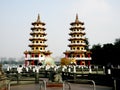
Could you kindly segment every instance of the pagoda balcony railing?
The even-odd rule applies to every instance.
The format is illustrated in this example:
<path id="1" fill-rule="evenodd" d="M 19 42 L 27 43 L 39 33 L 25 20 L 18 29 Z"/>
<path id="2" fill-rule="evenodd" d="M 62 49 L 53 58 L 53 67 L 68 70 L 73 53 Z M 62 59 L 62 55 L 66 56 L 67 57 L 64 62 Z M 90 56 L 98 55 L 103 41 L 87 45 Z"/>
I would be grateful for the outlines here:
<path id="1" fill-rule="evenodd" d="M 76 25 L 72 26 L 72 28 L 86 28 L 84 26 L 80 25 Z"/>
<path id="2" fill-rule="evenodd" d="M 24 59 L 27 60 L 44 60 L 46 58 L 42 57 L 30 57 L 32 58 L 28 57 Z"/>
<path id="3" fill-rule="evenodd" d="M 38 33 L 45 34 L 46 34 L 44 31 L 34 31 L 29 34 L 37 33 L 36 34 Z"/>
<path id="4" fill-rule="evenodd" d="M 76 25 L 73 25 L 73 27 L 83 27 L 84 29 L 84 26 L 80 24 L 78 25 L 74 24 Z"/>
<path id="5" fill-rule="evenodd" d="M 76 60 L 92 60 L 92 58 L 90 57 L 75 57 Z"/>
<path id="6" fill-rule="evenodd" d="M 86 45 L 86 43 L 71 43 L 68 45 Z"/>
<path id="7" fill-rule="evenodd" d="M 45 37 L 31 37 L 33 38 L 29 38 L 32 39 L 45 39 Z"/>
<path id="8" fill-rule="evenodd" d="M 39 58 L 25 58 L 25 60 L 39 60 Z"/>
<path id="9" fill-rule="evenodd" d="M 33 33 L 37 33 L 41 32 L 41 33 L 45 31 L 33 31 Z"/>
<path id="10" fill-rule="evenodd" d="M 86 33 L 83 31 L 73 31 L 70 33 Z"/>
<path id="11" fill-rule="evenodd" d="M 42 43 L 33 43 L 28 45 L 43 45 L 48 46 L 46 44 Z"/>
<path id="12" fill-rule="evenodd" d="M 87 39 L 84 37 L 72 37 L 69 39 Z"/>

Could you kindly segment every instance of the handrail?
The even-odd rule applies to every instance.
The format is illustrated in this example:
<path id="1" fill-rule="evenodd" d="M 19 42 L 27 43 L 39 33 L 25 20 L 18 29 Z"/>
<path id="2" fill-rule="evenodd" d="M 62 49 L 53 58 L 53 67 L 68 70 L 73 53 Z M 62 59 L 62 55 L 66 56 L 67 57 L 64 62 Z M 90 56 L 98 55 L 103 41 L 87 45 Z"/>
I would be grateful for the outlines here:
<path id="1" fill-rule="evenodd" d="M 46 90 L 46 81 L 41 79 L 39 81 L 42 81 L 44 86 L 44 90 Z M 42 90 L 42 84 L 39 82 L 40 86 L 40 90 Z"/>
<path id="2" fill-rule="evenodd" d="M 9 80 L 8 86 L 8 90 L 11 90 L 10 85 L 11 87 L 11 82 Z"/>
<path id="3" fill-rule="evenodd" d="M 47 81 L 45 80 L 40 79 L 39 82 L 40 88 L 38 89 L 41 90 L 42 90 L 42 84 L 43 82 L 43 86 L 44 90 L 47 90 Z M 70 80 L 62 82 L 63 85 L 62 90 L 65 90 L 65 85 L 68 85 L 69 89 L 70 90 L 71 90 L 71 83 L 70 85 L 69 81 L 79 81 L 77 80 Z M 92 80 L 81 80 L 80 78 L 79 82 L 92 82 L 93 86 L 93 90 L 96 90 L 96 86 L 94 81 Z M 9 81 L 8 84 L 8 90 L 11 90 L 10 85 L 11 87 L 11 81 Z M 40 82 L 41 80 L 42 82 L 41 84 Z M 27 81 L 27 80 L 26 79 L 26 81 Z M 28 79 L 28 81 L 29 81 L 29 80 Z"/>
<path id="4" fill-rule="evenodd" d="M 112 77 L 114 83 L 113 90 L 117 90 L 117 80 L 120 80 L 120 78 L 116 78 Z"/>
<path id="5" fill-rule="evenodd" d="M 12 80 L 11 79 L 8 83 L 8 88 L 6 89 L 11 90 L 10 86 L 11 88 L 11 84 Z M 45 80 L 41 80 L 41 79 L 38 81 L 42 81 L 44 84 L 45 86 Z M 23 81 L 34 81 L 32 80 L 20 80 Z M 45 88 L 44 88 L 45 90 L 47 89 Z M 40 89 L 41 90 L 41 86 Z"/>
<path id="6" fill-rule="evenodd" d="M 65 89 L 65 84 L 67 84 L 69 88 L 69 90 L 71 90 L 71 84 L 68 82 L 64 81 L 63 84 L 63 90 Z"/>
<path id="7" fill-rule="evenodd" d="M 69 83 L 69 81 L 73 81 L 86 82 L 92 82 L 93 86 L 93 90 L 96 90 L 96 85 L 94 80 L 88 80 L 82 79 L 84 80 L 80 79 L 78 80 L 67 80 Z"/>
<path id="8" fill-rule="evenodd" d="M 68 85 L 69 89 L 70 90 L 71 90 L 71 86 L 69 82 L 65 81 L 61 83 L 63 84 L 62 90 L 65 90 L 65 85 Z M 43 80 L 40 80 L 43 82 L 44 86 L 44 90 L 47 90 L 47 81 Z M 41 89 L 42 85 L 43 84 L 39 83 L 40 85 L 40 90 L 42 90 L 42 87 Z"/>

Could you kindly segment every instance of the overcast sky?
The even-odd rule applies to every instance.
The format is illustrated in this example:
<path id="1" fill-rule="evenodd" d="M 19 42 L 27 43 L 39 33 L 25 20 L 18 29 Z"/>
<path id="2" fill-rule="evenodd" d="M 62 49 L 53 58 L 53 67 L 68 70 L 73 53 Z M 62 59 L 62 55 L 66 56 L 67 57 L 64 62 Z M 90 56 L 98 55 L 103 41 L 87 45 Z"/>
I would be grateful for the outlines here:
<path id="1" fill-rule="evenodd" d="M 113 43 L 114 42 L 116 38 L 120 38 L 120 0 L 0 0 L 0 57 L 20 57 L 24 56 L 23 52 L 26 50 L 31 50 L 28 46 L 30 43 L 29 39 L 31 30 L 29 29 L 32 27 L 31 23 L 35 21 L 36 21 L 38 14 L 40 14 L 41 21 L 46 23 L 45 27 L 46 29 L 47 36 L 45 37 L 49 40 L 45 43 L 49 46 L 45 49 L 50 51 L 54 53 L 52 55 L 53 57 L 60 56 L 64 56 L 63 52 L 70 49 L 67 46 L 70 42 L 67 40 L 71 37 L 67 34 L 70 32 L 69 28 L 71 27 L 70 24 L 71 22 L 75 21 L 76 12 L 80 18 L 78 19 L 82 21 L 86 24 L 84 24 L 86 35 L 89 41 L 90 46 L 100 43 L 101 44 L 109 43 Z"/>

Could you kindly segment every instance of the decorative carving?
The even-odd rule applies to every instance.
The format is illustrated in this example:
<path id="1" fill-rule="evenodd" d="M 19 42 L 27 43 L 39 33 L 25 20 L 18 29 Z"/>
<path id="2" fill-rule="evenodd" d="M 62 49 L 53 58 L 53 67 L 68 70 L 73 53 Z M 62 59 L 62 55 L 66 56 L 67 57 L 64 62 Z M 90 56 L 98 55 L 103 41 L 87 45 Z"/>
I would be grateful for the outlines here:
<path id="1" fill-rule="evenodd" d="M 58 73 L 54 75 L 54 82 L 59 82 L 59 83 L 63 82 L 62 79 L 62 77 L 60 73 Z"/>

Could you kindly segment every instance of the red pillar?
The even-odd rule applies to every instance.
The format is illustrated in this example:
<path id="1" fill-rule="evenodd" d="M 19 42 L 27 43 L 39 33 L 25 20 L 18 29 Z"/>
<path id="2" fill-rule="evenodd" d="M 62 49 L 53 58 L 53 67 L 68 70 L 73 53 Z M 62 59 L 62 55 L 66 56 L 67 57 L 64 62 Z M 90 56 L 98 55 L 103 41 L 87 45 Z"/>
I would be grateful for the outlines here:
<path id="1" fill-rule="evenodd" d="M 82 54 L 80 54 L 80 57 L 82 57 Z"/>
<path id="2" fill-rule="evenodd" d="M 33 59 L 31 64 L 34 65 L 34 59 Z M 32 54 L 32 58 L 34 58 L 34 54 Z"/>
<path id="3" fill-rule="evenodd" d="M 34 60 L 32 60 L 32 65 L 34 65 Z"/>
<path id="4" fill-rule="evenodd" d="M 27 52 L 25 55 L 25 58 L 27 58 Z"/>
<path id="5" fill-rule="evenodd" d="M 82 65 L 82 59 L 80 62 L 80 65 Z"/>
<path id="6" fill-rule="evenodd" d="M 34 57 L 34 54 L 32 54 L 32 57 Z"/>
<path id="7" fill-rule="evenodd" d="M 90 58 L 90 52 L 88 55 L 88 58 Z"/>
<path id="8" fill-rule="evenodd" d="M 88 66 L 90 66 L 90 61 L 88 61 Z"/>

